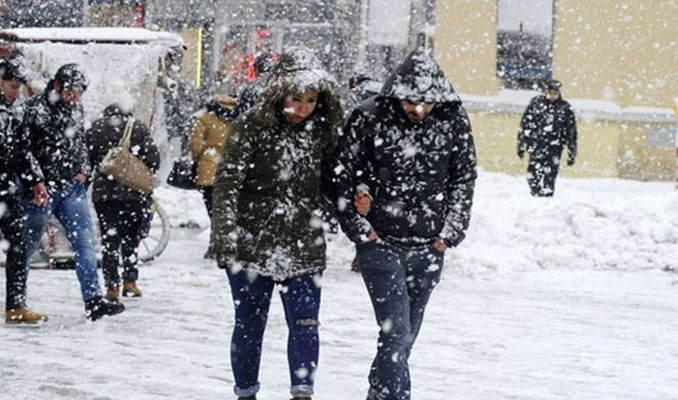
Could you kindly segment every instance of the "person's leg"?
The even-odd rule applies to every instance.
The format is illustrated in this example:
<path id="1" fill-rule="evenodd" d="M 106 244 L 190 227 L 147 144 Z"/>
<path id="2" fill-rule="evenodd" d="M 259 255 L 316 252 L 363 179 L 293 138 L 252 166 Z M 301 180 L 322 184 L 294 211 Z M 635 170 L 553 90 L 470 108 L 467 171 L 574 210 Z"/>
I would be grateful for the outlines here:
<path id="1" fill-rule="evenodd" d="M 50 193 L 51 197 L 46 205 L 42 207 L 35 206 L 30 199 L 23 199 L 23 206 L 26 228 L 26 260 L 27 266 L 25 270 L 28 278 L 31 261 L 40 244 L 42 236 L 45 232 L 49 218 L 52 214 L 54 205 L 60 204 L 61 200 L 57 195 Z"/>
<path id="2" fill-rule="evenodd" d="M 200 189 L 207 212 L 210 219 L 211 221 L 212 215 L 212 206 L 213 190 L 213 186 L 204 186 L 200 188 Z"/>
<path id="3" fill-rule="evenodd" d="M 408 354 L 412 341 L 410 321 L 410 305 L 406 277 L 405 255 L 401 248 L 384 241 L 376 243 L 361 244 L 356 248 L 361 272 L 371 300 L 380 329 L 377 353 L 372 365 L 369 377 L 370 388 L 369 399 L 384 400 L 410 400 L 410 378 L 408 362 Z"/>
<path id="4" fill-rule="evenodd" d="M 213 186 L 205 186 L 200 188 L 200 191 L 203 197 L 203 199 L 211 224 L 212 214 L 212 206 L 213 190 Z M 213 249 L 213 245 L 210 238 L 210 242 L 206 251 L 203 258 L 208 259 L 214 259 L 215 257 Z"/>
<path id="5" fill-rule="evenodd" d="M 120 260 L 120 255 L 121 233 L 118 228 L 118 222 L 121 218 L 120 213 L 120 209 L 115 202 L 95 202 L 94 205 L 97 215 L 100 229 L 102 250 L 102 270 L 104 278 L 105 286 L 108 290 L 120 289 L 120 277 L 118 271 L 118 267 Z"/>
<path id="6" fill-rule="evenodd" d="M 54 213 L 65 229 L 66 235 L 72 246 L 75 253 L 74 257 L 76 272 L 80 285 L 83 300 L 87 301 L 101 296 L 97 268 L 97 263 L 94 243 L 95 235 L 87 201 L 86 189 L 80 182 L 75 182 L 64 191 L 62 204 L 54 208 Z"/>
<path id="7" fill-rule="evenodd" d="M 531 195 L 536 197 L 541 196 L 543 181 L 543 166 L 541 160 L 533 157 L 530 157 L 528 164 L 527 171 L 527 179 L 530 190 Z"/>
<path id="8" fill-rule="evenodd" d="M 544 171 L 543 195 L 547 197 L 552 197 L 555 192 L 555 185 L 557 176 L 559 172 L 560 160 L 559 155 L 554 155 L 546 167 Z"/>
<path id="9" fill-rule="evenodd" d="M 146 217 L 147 208 L 143 202 L 130 201 L 122 203 L 121 212 L 121 216 L 119 224 L 122 242 L 121 247 L 123 270 L 122 278 L 126 282 L 136 282 L 138 279 L 138 270 L 137 266 L 138 260 L 138 244 L 139 246 L 138 233 L 142 223 Z"/>
<path id="10" fill-rule="evenodd" d="M 434 289 L 438 284 L 440 280 L 444 263 L 444 253 L 439 252 L 431 245 L 411 251 L 408 255 L 407 262 L 407 277 L 410 306 L 410 323 L 412 331 L 412 343 L 413 345 L 419 333 L 427 304 Z"/>
<path id="11" fill-rule="evenodd" d="M 318 364 L 319 350 L 318 320 L 321 292 L 321 274 L 307 275 L 291 279 L 282 282 L 280 292 L 289 331 L 287 347 L 291 386 L 290 393 L 294 396 L 311 396 L 314 392 L 315 372 Z"/>
<path id="12" fill-rule="evenodd" d="M 25 307 L 26 299 L 26 252 L 25 223 L 20 199 L 13 197 L 0 197 L 0 230 L 8 243 L 7 254 L 5 264 L 6 286 L 6 296 L 5 309 L 7 310 Z"/>
<path id="13" fill-rule="evenodd" d="M 261 358 L 263 337 L 266 325 L 274 283 L 272 279 L 258 275 L 251 274 L 244 270 L 235 272 L 227 268 L 230 287 L 235 309 L 235 322 L 231 342 L 231 361 L 235 382 L 234 393 L 241 398 L 255 395 L 259 391 L 260 385 L 258 378 Z"/>

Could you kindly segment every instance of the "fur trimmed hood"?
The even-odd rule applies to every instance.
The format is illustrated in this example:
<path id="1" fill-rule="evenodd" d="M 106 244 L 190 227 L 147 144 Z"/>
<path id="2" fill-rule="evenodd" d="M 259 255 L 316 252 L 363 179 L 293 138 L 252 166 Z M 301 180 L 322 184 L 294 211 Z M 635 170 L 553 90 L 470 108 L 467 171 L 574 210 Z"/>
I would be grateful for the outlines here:
<path id="1" fill-rule="evenodd" d="M 323 68 L 317 57 L 307 47 L 294 47 L 282 54 L 279 61 L 273 69 L 255 107 L 255 121 L 269 127 L 277 126 L 283 120 L 282 105 L 285 96 L 299 94 L 309 90 L 316 90 L 319 94 L 318 105 L 311 118 L 319 119 L 324 127 L 331 129 L 336 126 L 342 121 L 343 113 L 341 104 L 339 87 L 335 79 L 327 72 Z"/>

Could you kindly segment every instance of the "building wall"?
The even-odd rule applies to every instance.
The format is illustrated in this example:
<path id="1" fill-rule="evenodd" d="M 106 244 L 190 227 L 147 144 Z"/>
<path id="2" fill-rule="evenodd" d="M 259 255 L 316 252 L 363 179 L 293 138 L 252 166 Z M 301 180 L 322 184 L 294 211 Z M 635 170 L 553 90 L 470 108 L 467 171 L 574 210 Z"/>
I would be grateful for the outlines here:
<path id="1" fill-rule="evenodd" d="M 640 107 L 668 108 L 678 92 L 678 1 L 620 2 L 613 0 L 554 0 L 554 76 L 563 82 L 565 99 L 575 99 L 604 101 L 608 105 L 617 105 L 624 109 Z M 497 0 L 437 0 L 435 37 L 437 58 L 453 85 L 461 94 L 489 96 L 486 106 L 469 110 L 478 147 L 479 164 L 484 170 L 520 174 L 525 173 L 526 161 L 516 157 L 516 136 L 521 114 L 516 111 L 494 112 L 491 98 L 502 89 L 496 75 Z M 648 131 L 677 126 L 664 116 L 654 123 L 629 120 L 624 111 L 613 116 L 589 110 L 578 114 L 579 149 L 576 166 L 562 168 L 562 175 L 576 177 L 615 177 L 644 180 L 671 180 L 675 173 L 675 153 L 671 142 L 662 146 L 651 145 Z"/>
<path id="2" fill-rule="evenodd" d="M 667 107 L 670 101 L 678 95 L 678 28 L 678 1 L 649 1 L 621 2 L 614 0 L 559 0 L 555 2 L 554 47 L 554 75 L 563 81 L 569 96 L 613 101 L 623 107 L 632 106 Z"/>
<path id="3" fill-rule="evenodd" d="M 436 0 L 436 24 L 435 28 L 436 56 L 456 90 L 465 93 L 488 95 L 496 94 L 500 87 L 500 82 L 496 76 L 497 20 L 497 0 Z"/>
<path id="4" fill-rule="evenodd" d="M 516 154 L 516 143 L 521 114 L 501 112 L 471 111 L 469 113 L 476 142 L 479 166 L 487 171 L 520 174 L 525 173 L 527 165 L 527 155 L 521 161 Z M 579 120 L 578 125 L 578 152 L 577 161 L 574 166 L 561 168 L 562 174 L 566 176 L 579 177 L 617 177 L 617 150 L 619 146 L 620 134 L 619 124 L 602 121 L 589 122 Z M 567 150 L 563 150 L 563 166 L 567 158 Z"/>

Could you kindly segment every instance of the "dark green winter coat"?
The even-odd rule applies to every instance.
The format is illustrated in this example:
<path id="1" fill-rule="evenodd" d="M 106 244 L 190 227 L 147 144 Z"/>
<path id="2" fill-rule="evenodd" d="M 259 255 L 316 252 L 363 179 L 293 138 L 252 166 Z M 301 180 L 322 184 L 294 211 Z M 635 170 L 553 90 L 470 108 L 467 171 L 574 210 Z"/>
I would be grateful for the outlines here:
<path id="1" fill-rule="evenodd" d="M 313 54 L 304 49 L 297 49 L 282 55 L 256 105 L 234 124 L 233 130 L 226 143 L 216 176 L 213 198 L 213 237 L 219 268 L 243 268 L 278 281 L 322 271 L 326 265 L 322 212 L 326 197 L 321 189 L 323 178 L 323 166 L 328 165 L 336 140 L 334 132 L 342 116 L 338 87 L 335 82 L 322 68 Z M 319 92 L 317 108 L 306 121 L 296 125 L 289 123 L 283 113 L 284 96 L 302 93 L 307 90 L 315 90 Z"/>

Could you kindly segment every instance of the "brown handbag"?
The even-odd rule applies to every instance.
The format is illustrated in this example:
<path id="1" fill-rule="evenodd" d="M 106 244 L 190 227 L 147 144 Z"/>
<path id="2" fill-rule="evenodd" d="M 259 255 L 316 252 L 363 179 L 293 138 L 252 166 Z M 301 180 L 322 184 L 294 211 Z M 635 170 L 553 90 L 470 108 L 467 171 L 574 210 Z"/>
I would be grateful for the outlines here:
<path id="1" fill-rule="evenodd" d="M 107 153 L 100 164 L 98 169 L 101 174 L 112 176 L 115 180 L 124 185 L 145 195 L 151 194 L 153 187 L 153 175 L 149 168 L 137 157 L 130 152 L 131 139 L 134 121 L 134 118 L 130 117 L 127 122 L 123 135 L 117 147 L 111 148 Z"/>

